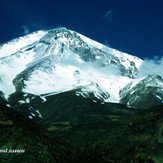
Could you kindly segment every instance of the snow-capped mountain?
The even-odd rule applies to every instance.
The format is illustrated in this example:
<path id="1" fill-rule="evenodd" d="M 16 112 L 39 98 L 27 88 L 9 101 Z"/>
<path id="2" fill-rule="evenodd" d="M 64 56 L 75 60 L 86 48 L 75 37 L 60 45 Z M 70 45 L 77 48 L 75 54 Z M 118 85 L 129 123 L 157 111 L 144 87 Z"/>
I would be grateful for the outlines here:
<path id="1" fill-rule="evenodd" d="M 42 102 L 46 102 L 48 97 L 69 91 L 75 91 L 76 96 L 80 96 L 92 99 L 95 103 L 100 101 L 103 104 L 107 102 L 124 103 L 130 106 L 139 106 L 135 103 L 141 98 L 142 90 L 143 88 L 145 94 L 151 93 L 155 98 L 162 100 L 163 96 L 162 90 L 163 84 L 161 77 L 150 77 L 136 78 L 143 60 L 135 56 L 130 55 L 111 48 L 101 44 L 88 38 L 83 35 L 65 28 L 58 28 L 60 29 L 55 29 L 43 31 L 38 31 L 23 37 L 18 38 L 11 41 L 0 46 L 0 91 L 4 94 L 4 98 L 8 101 L 12 108 L 11 96 L 15 98 L 15 94 L 22 98 L 18 98 L 17 105 L 26 104 L 30 103 L 34 99 L 39 97 Z M 159 89 L 156 91 L 155 86 Z M 152 90 L 148 88 L 152 86 Z"/>
<path id="2" fill-rule="evenodd" d="M 152 76 L 150 75 L 144 78 L 141 78 L 135 82 L 132 82 L 130 83 L 122 89 L 120 91 L 120 102 L 123 103 L 127 103 L 128 106 L 131 106 L 136 108 L 139 107 L 147 107 L 163 103 L 163 79 L 159 76 Z"/>

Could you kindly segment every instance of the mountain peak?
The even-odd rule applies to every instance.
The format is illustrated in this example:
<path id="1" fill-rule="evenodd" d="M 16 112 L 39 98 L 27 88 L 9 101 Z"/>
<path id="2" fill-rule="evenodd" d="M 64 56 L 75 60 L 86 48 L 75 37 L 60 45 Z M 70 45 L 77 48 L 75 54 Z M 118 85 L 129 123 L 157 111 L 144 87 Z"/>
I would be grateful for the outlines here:
<path id="1" fill-rule="evenodd" d="M 128 104 L 130 106 L 134 105 L 129 101 L 134 98 L 129 96 L 136 96 L 132 92 L 136 90 L 139 95 L 142 90 L 140 89 L 148 90 L 145 93 L 149 92 L 149 82 L 153 88 L 159 86 L 157 93 L 155 91 L 153 96 L 162 98 L 162 92 L 160 96 L 162 81 L 159 77 L 149 77 L 138 78 L 138 72 L 143 60 L 135 56 L 130 55 L 108 47 L 74 31 L 69 30 L 65 28 L 58 28 L 44 31 L 38 31 L 28 35 L 13 40 L 0 46 L 0 90 L 2 95 L 9 101 L 9 97 L 22 94 L 31 94 L 35 97 L 39 97 L 45 102 L 49 97 L 72 90 L 76 92 L 76 96 L 80 96 L 92 99 L 95 103 L 100 101 L 101 103 L 112 102 Z M 24 101 L 22 96 L 23 99 L 19 99 L 18 103 L 29 104 L 32 98 L 29 98 Z M 151 82 L 156 78 L 158 82 Z M 150 89 L 150 93 L 155 90 Z"/>

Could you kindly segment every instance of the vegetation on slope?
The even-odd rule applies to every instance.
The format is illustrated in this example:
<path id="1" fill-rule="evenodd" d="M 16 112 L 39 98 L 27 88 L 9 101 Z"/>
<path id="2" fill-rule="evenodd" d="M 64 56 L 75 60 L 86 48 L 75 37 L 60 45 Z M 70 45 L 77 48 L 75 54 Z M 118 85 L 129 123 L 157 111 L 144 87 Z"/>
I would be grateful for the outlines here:
<path id="1" fill-rule="evenodd" d="M 53 128 L 49 129 L 49 125 L 42 126 L 38 125 L 32 121 L 27 119 L 11 109 L 3 105 L 0 105 L 0 131 L 1 135 L 0 144 L 0 162 L 20 162 L 24 163 L 33 162 L 44 162 L 42 163 L 54 162 L 105 162 L 125 163 L 128 162 L 136 163 L 141 162 L 159 162 L 163 162 L 163 106 L 159 106 L 138 112 L 129 116 L 124 114 L 118 121 L 118 116 L 111 113 L 112 120 L 101 123 L 95 118 L 95 119 L 87 117 L 87 121 L 91 120 L 95 123 L 76 124 L 72 123 L 67 129 L 66 123 L 58 123 L 53 124 Z M 22 153 L 3 153 L 2 149 L 23 149 L 26 151 Z M 114 113 L 116 109 L 120 109 L 120 106 L 113 105 Z M 94 115 L 93 109 L 92 114 Z"/>

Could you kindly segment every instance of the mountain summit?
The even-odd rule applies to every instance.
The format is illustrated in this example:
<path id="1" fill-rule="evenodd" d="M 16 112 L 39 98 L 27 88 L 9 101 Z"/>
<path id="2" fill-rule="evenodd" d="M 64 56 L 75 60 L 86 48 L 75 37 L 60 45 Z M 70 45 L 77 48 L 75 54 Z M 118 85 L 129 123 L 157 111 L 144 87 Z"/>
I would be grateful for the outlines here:
<path id="1" fill-rule="evenodd" d="M 59 97 L 64 99 L 64 93 L 71 92 L 70 95 L 83 98 L 88 98 L 95 103 L 105 104 L 106 103 L 120 103 L 125 104 L 130 107 L 146 107 L 161 104 L 163 100 L 163 79 L 159 76 L 152 76 L 148 75 L 140 78 L 138 75 L 143 60 L 135 56 L 130 55 L 111 48 L 90 39 L 79 33 L 63 28 L 56 29 L 38 31 L 22 37 L 17 38 L 0 46 L 0 101 L 13 108 L 22 112 L 21 107 L 25 108 L 29 111 L 25 113 L 30 118 L 44 118 L 44 115 L 54 114 L 52 110 L 49 111 L 41 107 L 47 103 L 56 102 Z"/>

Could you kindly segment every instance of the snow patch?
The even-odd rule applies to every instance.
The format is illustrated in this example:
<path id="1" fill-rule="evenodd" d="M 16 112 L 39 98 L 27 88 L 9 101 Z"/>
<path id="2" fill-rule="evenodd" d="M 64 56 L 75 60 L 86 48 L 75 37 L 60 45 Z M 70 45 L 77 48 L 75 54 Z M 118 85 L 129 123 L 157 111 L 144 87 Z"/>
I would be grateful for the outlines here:
<path id="1" fill-rule="evenodd" d="M 44 36 L 47 32 L 43 31 L 38 31 L 36 32 L 35 32 L 31 34 L 21 37 L 17 39 L 17 38 L 11 41 L 1 45 L 0 48 L 0 58 L 8 56 L 15 53 L 22 48 L 37 41 Z"/>

